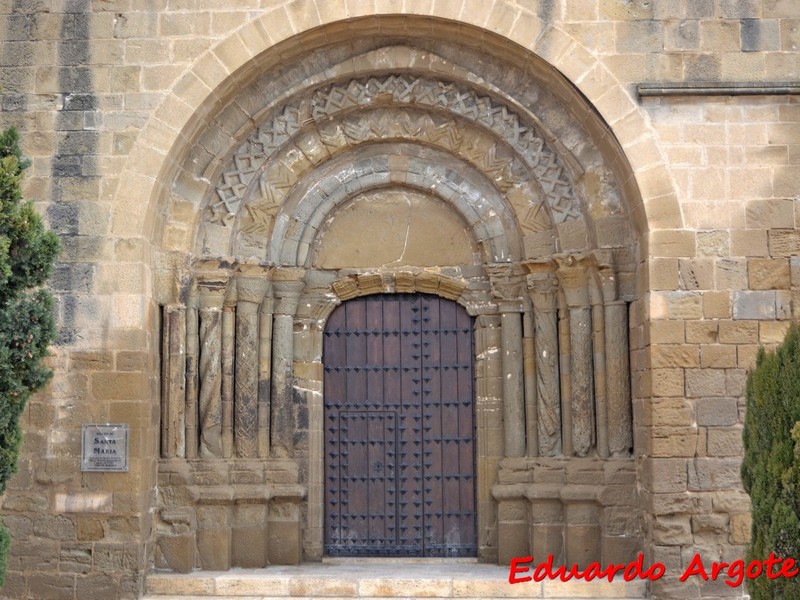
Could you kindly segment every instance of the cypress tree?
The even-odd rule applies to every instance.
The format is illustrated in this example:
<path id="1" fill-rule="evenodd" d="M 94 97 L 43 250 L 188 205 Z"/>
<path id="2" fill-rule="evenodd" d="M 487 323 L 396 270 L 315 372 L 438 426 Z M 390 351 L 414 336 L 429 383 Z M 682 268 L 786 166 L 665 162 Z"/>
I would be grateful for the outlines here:
<path id="1" fill-rule="evenodd" d="M 800 326 L 792 324 L 782 344 L 773 352 L 759 351 L 755 368 L 749 375 L 746 388 L 746 413 L 743 437 L 744 445 L 744 458 L 741 472 L 744 485 L 751 498 L 752 532 L 747 554 L 747 560 L 764 560 L 772 552 L 777 557 L 798 559 L 800 555 Z M 762 575 L 748 582 L 748 588 L 753 600 L 780 598 L 800 598 L 800 577 L 770 579 Z"/>
<path id="2" fill-rule="evenodd" d="M 8 479 L 15 473 L 22 437 L 19 421 L 27 400 L 32 393 L 44 386 L 52 374 L 43 361 L 49 345 L 55 337 L 52 294 L 42 286 L 50 275 L 59 250 L 59 240 L 55 234 L 46 230 L 42 220 L 29 201 L 23 201 L 21 185 L 24 170 L 28 165 L 21 152 L 18 132 L 12 128 L 0 133 L 0 494 L 4 493 Z M 0 586 L 5 578 L 9 537 L 6 527 L 0 526 Z"/>

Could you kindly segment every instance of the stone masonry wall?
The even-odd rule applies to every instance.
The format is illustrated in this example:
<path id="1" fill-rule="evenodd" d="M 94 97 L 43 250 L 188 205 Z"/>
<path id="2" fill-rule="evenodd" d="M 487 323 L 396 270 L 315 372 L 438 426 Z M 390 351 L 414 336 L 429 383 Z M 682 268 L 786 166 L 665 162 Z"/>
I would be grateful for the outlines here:
<path id="1" fill-rule="evenodd" d="M 154 555 L 151 519 L 158 457 L 159 323 L 152 290 L 151 249 L 161 171 L 196 124 L 191 119 L 231 74 L 245 72 L 259 52 L 321 24 L 335 31 L 367 27 L 381 34 L 376 22 L 356 19 L 381 14 L 419 15 L 460 21 L 494 33 L 543 57 L 575 84 L 609 124 L 624 151 L 643 202 L 634 218 L 643 225 L 642 257 L 646 262 L 631 330 L 635 437 L 645 550 L 648 560 L 666 563 L 668 572 L 678 573 L 696 551 L 708 559 L 740 557 L 749 535 L 748 501 L 739 481 L 744 380 L 759 345 L 774 345 L 800 309 L 800 103 L 797 95 L 638 97 L 634 86 L 641 82 L 797 82 L 800 77 L 800 5 L 794 0 L 325 0 L 1 0 L 0 35 L 1 124 L 19 126 L 25 153 L 33 159 L 25 189 L 62 240 L 63 252 L 51 284 L 58 298 L 59 337 L 50 360 L 56 373 L 50 386 L 30 402 L 23 419 L 26 437 L 19 471 L 3 501 L 3 514 L 14 539 L 3 598 L 137 598 Z M 80 473 L 80 424 L 123 421 L 131 426 L 130 471 L 126 474 Z M 652 590 L 660 598 L 712 598 L 742 594 L 720 582 L 665 582 Z M 297 52 L 288 41 L 281 51 Z"/>

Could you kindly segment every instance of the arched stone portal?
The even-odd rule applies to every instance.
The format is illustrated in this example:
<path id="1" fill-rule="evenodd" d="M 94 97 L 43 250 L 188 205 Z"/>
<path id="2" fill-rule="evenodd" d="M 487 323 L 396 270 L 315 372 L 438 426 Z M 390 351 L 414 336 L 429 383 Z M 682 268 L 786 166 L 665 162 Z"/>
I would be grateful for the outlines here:
<path id="1" fill-rule="evenodd" d="M 213 118 L 196 135 L 168 183 L 155 287 L 163 308 L 162 456 L 156 564 L 178 570 L 259 566 L 321 558 L 324 551 L 323 331 L 331 311 L 344 300 L 371 294 L 427 293 L 458 301 L 475 320 L 476 493 L 478 557 L 491 562 L 533 552 L 569 562 L 625 561 L 639 549 L 633 439 L 629 327 L 639 253 L 624 162 L 608 131 L 564 79 L 530 55 L 530 70 L 451 35 L 431 42 L 421 22 L 382 37 L 336 40 L 251 76 L 248 84 L 220 98 Z"/>

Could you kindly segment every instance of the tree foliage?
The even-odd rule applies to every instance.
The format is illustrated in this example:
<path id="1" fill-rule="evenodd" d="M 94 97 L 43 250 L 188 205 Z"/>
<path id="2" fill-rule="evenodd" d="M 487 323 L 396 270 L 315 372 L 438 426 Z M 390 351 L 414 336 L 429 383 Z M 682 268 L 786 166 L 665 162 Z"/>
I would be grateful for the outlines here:
<path id="1" fill-rule="evenodd" d="M 763 560 L 773 553 L 777 557 L 798 559 L 800 555 L 800 326 L 794 324 L 790 328 L 783 342 L 774 353 L 760 350 L 755 367 L 748 378 L 746 390 L 747 410 L 744 429 L 744 459 L 742 467 L 742 476 L 745 488 L 750 495 L 753 520 L 751 542 L 748 551 L 748 560 Z M 753 600 L 780 598 L 800 598 L 800 577 L 769 579 L 763 575 L 747 583 Z"/>
<path id="2" fill-rule="evenodd" d="M 49 345 L 55 337 L 55 326 L 53 316 L 53 299 L 48 290 L 42 287 L 51 273 L 59 248 L 59 240 L 55 234 L 46 230 L 41 218 L 30 203 L 23 200 L 21 185 L 24 170 L 29 164 L 23 159 L 17 131 L 13 128 L 0 133 L 0 494 L 4 493 L 8 479 L 15 473 L 22 437 L 19 421 L 29 395 L 44 386 L 52 374 L 43 361 Z M 0 527 L 0 586 L 4 578 L 9 538 L 5 528 Z"/>

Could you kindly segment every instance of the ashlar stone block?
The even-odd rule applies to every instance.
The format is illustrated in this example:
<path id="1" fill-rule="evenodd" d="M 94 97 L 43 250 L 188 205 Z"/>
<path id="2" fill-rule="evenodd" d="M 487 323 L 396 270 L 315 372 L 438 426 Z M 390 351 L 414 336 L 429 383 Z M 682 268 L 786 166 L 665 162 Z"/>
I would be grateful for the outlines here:
<path id="1" fill-rule="evenodd" d="M 697 401 L 697 423 L 701 426 L 730 426 L 738 423 L 739 417 L 738 402 L 736 398 L 703 398 Z"/>
<path id="2" fill-rule="evenodd" d="M 752 290 L 784 290 L 790 288 L 790 267 L 788 259 L 761 259 L 753 258 L 748 261 L 748 279 L 749 285 Z"/>
<path id="3" fill-rule="evenodd" d="M 738 320 L 752 319 L 755 320 L 773 320 L 776 316 L 776 299 L 775 292 L 771 291 L 740 291 L 734 293 L 733 300 L 733 319 Z"/>
<path id="4" fill-rule="evenodd" d="M 724 369 L 713 369 L 708 368 L 704 369 L 686 369 L 686 393 L 688 397 L 701 397 L 724 396 L 726 389 L 725 385 L 726 379 L 726 374 Z"/>
<path id="5" fill-rule="evenodd" d="M 692 491 L 708 491 L 741 489 L 740 470 L 741 461 L 737 459 L 725 458 L 697 458 L 687 462 L 688 470 L 688 488 Z"/>
<path id="6" fill-rule="evenodd" d="M 656 543 L 667 545 L 676 545 L 689 544 L 693 542 L 690 519 L 690 515 L 662 515 L 655 518 L 653 530 L 653 538 Z"/>

